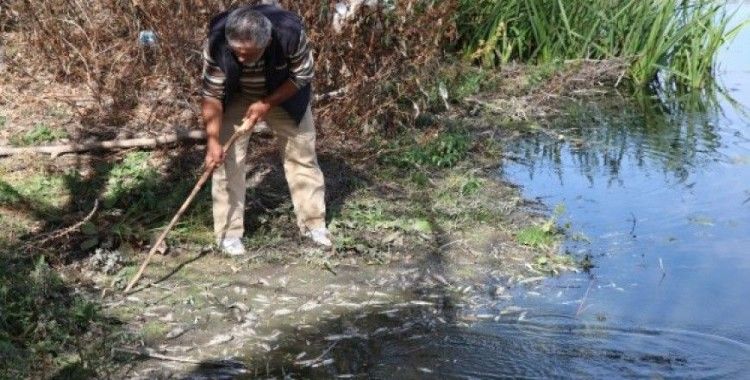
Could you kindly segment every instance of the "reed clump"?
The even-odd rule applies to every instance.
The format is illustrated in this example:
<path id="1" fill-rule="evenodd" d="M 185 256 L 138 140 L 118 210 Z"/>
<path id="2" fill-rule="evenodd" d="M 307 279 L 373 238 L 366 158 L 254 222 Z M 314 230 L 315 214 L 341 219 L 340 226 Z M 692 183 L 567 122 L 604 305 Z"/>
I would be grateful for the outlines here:
<path id="1" fill-rule="evenodd" d="M 547 63 L 557 60 L 627 58 L 630 62 L 628 76 L 636 87 L 647 87 L 657 83 L 667 86 L 693 89 L 705 86 L 713 76 L 718 49 L 726 40 L 732 38 L 745 23 L 730 29 L 731 14 L 727 13 L 727 5 L 720 1 L 706 0 L 685 1 L 678 0 L 643 1 L 639 0 L 596 0 L 586 1 L 564 0 L 460 0 L 458 26 L 464 56 L 489 67 L 512 61 Z"/>

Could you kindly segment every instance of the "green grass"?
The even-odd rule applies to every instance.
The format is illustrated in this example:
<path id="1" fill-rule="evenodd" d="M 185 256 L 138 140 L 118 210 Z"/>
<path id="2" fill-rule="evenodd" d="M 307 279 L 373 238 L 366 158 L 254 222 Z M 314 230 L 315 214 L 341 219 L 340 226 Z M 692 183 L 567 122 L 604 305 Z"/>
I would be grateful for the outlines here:
<path id="1" fill-rule="evenodd" d="M 101 197 L 105 209 L 118 210 L 119 215 L 112 226 L 112 233 L 124 242 L 133 239 L 145 239 L 156 233 L 156 229 L 163 227 L 183 202 L 195 184 L 195 178 L 192 174 L 171 179 L 159 172 L 152 162 L 152 153 L 141 151 L 128 153 L 121 162 L 114 164 L 108 172 Z M 191 207 L 178 224 L 170 238 L 201 243 L 211 242 L 211 231 L 210 190 L 205 186 L 193 202 Z M 171 180 L 169 186 L 164 185 Z"/>
<path id="2" fill-rule="evenodd" d="M 12 145 L 19 146 L 28 146 L 49 143 L 67 137 L 67 133 L 63 130 L 49 127 L 48 125 L 41 123 L 37 123 L 33 129 L 23 134 L 15 136 L 11 136 L 10 141 Z"/>
<path id="3" fill-rule="evenodd" d="M 565 0 L 460 0 L 457 22 L 465 57 L 481 62 L 485 66 L 490 67 L 514 60 L 536 63 L 547 63 L 569 59 L 601 59 L 624 58 L 630 62 L 629 76 L 637 87 L 650 86 L 660 74 L 666 84 L 699 89 L 711 80 L 719 47 L 727 40 L 733 37 L 747 22 L 729 30 L 730 15 L 726 13 L 724 4 L 720 1 L 706 0 L 687 1 L 677 0 L 646 1 L 636 0 L 597 0 L 587 1 Z"/>
<path id="4" fill-rule="evenodd" d="M 104 367 L 110 357 L 107 346 L 121 341 L 122 337 L 110 323 L 101 314 L 98 306 L 79 295 L 72 295 L 56 272 L 42 258 L 15 257 L 6 252 L 0 252 L 0 339 L 0 378 L 33 378 L 48 377 L 53 374 L 80 373 L 82 368 L 90 375 L 97 373 L 104 375 Z"/>
<path id="5" fill-rule="evenodd" d="M 66 186 L 68 179 L 75 174 L 71 172 L 68 174 L 63 174 L 47 175 L 37 174 L 26 177 L 7 179 L 0 179 L 0 205 L 11 206 L 17 206 L 20 202 L 24 202 L 34 206 L 38 211 L 48 212 L 65 203 L 70 193 Z"/>

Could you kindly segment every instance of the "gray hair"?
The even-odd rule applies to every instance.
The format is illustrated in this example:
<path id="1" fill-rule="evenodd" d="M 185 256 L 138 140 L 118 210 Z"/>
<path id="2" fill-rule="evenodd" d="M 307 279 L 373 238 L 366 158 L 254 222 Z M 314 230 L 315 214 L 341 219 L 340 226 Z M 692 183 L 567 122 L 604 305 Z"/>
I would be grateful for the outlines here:
<path id="1" fill-rule="evenodd" d="M 251 42 L 255 45 L 261 47 L 266 47 L 271 38 L 272 23 L 269 19 L 249 6 L 246 6 L 233 10 L 229 15 L 226 22 L 225 31 L 225 35 L 228 42 Z"/>

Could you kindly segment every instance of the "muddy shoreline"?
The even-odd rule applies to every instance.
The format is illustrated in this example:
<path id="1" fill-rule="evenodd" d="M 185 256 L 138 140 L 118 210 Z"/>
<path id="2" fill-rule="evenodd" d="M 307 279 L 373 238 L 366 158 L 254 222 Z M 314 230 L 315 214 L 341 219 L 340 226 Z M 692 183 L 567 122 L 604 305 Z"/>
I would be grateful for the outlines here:
<path id="1" fill-rule="evenodd" d="M 53 159 L 35 154 L 2 159 L 3 179 L 23 196 L 46 206 L 28 214 L 5 205 L 2 222 L 18 231 L 4 245 L 14 248 L 22 236 L 54 234 L 58 226 L 73 224 L 89 212 L 91 197 L 123 190 L 131 203 L 113 203 L 90 231 L 77 231 L 56 247 L 43 247 L 47 255 L 69 249 L 65 259 L 52 264 L 72 290 L 100 306 L 102 315 L 119 325 L 124 337 L 104 344 L 113 357 L 104 364 L 116 377 L 137 378 L 214 377 L 226 370 L 234 376 L 301 374 L 306 377 L 354 376 L 367 368 L 335 360 L 339 349 L 355 349 L 337 341 L 361 341 L 356 350 L 368 350 L 367 340 L 398 339 L 488 319 L 523 318 L 524 310 L 513 305 L 513 293 L 533 286 L 547 276 L 578 269 L 577 259 L 559 251 L 564 232 L 557 229 L 552 211 L 520 196 L 519 189 L 497 177 L 503 144 L 541 128 L 537 122 L 518 117 L 518 107 L 504 112 L 488 93 L 480 103 L 472 102 L 448 115 L 430 116 L 426 125 L 396 136 L 346 148 L 329 133 L 321 140 L 319 156 L 326 179 L 329 225 L 337 241 L 335 252 L 323 251 L 300 239 L 293 227 L 291 205 L 276 152 L 268 148 L 271 136 L 258 136 L 251 145 L 246 236 L 247 257 L 236 259 L 221 256 L 210 247 L 210 203 L 205 193 L 170 237 L 170 251 L 151 263 L 137 292 L 124 298 L 121 291 L 148 249 L 148 240 L 124 241 L 121 236 L 152 236 L 159 223 L 126 223 L 133 214 L 128 207 L 156 207 L 159 213 L 149 217 L 157 222 L 170 216 L 179 197 L 150 206 L 142 196 L 168 185 L 179 190 L 192 183 L 192 177 L 183 175 L 200 162 L 202 146 L 185 146 L 152 152 L 126 151 L 95 155 L 66 155 Z M 544 103 L 537 98 L 509 96 L 525 110 Z M 547 83 L 563 88 L 557 78 Z M 73 185 L 67 175 L 77 172 Z"/>

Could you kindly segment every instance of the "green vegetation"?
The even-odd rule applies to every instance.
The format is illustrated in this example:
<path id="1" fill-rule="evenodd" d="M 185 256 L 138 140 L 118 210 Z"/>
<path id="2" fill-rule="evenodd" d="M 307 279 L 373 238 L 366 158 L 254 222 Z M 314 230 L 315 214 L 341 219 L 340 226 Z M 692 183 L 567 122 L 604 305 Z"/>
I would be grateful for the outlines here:
<path id="1" fill-rule="evenodd" d="M 436 168 L 449 168 L 454 166 L 461 160 L 465 158 L 471 145 L 470 136 L 466 130 L 452 130 L 440 131 L 438 135 L 421 144 L 410 141 L 405 137 L 393 143 L 390 149 L 396 153 L 384 156 L 383 159 L 387 164 L 392 164 L 398 167 L 405 168 L 420 168 L 425 166 Z"/>
<path id="2" fill-rule="evenodd" d="M 151 153 L 141 151 L 139 152 L 133 152 L 126 155 L 123 161 L 113 166 L 108 176 L 105 190 L 103 196 L 105 206 L 111 207 L 118 203 L 144 207 L 153 208 L 157 201 L 152 192 L 159 187 L 159 175 L 155 168 L 149 164 L 149 160 Z M 138 188 L 138 194 L 130 194 Z"/>
<path id="3" fill-rule="evenodd" d="M 67 178 L 73 173 L 62 175 L 45 175 L 37 174 L 21 178 L 8 182 L 0 179 L 0 205 L 10 206 L 18 202 L 32 202 L 38 209 L 51 209 L 64 203 L 68 194 L 65 187 Z"/>
<path id="4" fill-rule="evenodd" d="M 11 144 L 18 146 L 26 146 L 35 145 L 52 142 L 59 139 L 66 138 L 68 134 L 63 130 L 49 127 L 48 125 L 42 123 L 38 123 L 29 131 L 19 136 L 12 136 L 10 139 Z"/>
<path id="5" fill-rule="evenodd" d="M 516 238 L 520 244 L 536 248 L 548 248 L 554 244 L 558 239 L 555 233 L 544 225 L 542 226 L 532 226 L 523 228 L 517 233 Z"/>
<path id="6" fill-rule="evenodd" d="M 190 175 L 173 178 L 161 173 L 155 166 L 150 152 L 136 151 L 126 155 L 122 161 L 111 166 L 107 173 L 102 196 L 104 209 L 117 210 L 118 216 L 112 226 L 112 232 L 122 241 L 137 239 L 148 239 L 151 229 L 161 227 L 165 220 L 176 211 L 194 185 L 195 175 Z M 182 219 L 175 230 L 177 235 L 187 240 L 203 242 L 208 241 L 210 222 L 210 204 L 207 200 L 209 192 L 205 187 L 191 209 Z M 164 186 L 164 182 L 171 182 L 171 186 Z"/>
<path id="7" fill-rule="evenodd" d="M 667 84 L 700 89 L 711 80 L 718 48 L 728 39 L 732 38 L 746 22 L 732 29 L 728 29 L 730 18 L 721 2 L 709 0 L 684 1 L 680 0 L 649 1 L 633 0 L 600 0 L 586 1 L 564 0 L 460 0 L 458 21 L 459 33 L 462 37 L 464 55 L 473 60 L 478 60 L 485 66 L 493 66 L 515 60 L 524 62 L 543 63 L 572 59 L 627 59 L 630 63 L 628 74 L 637 87 L 644 87 L 654 83 L 659 73 Z"/>
<path id="8" fill-rule="evenodd" d="M 56 272 L 47 264 L 43 257 L 32 260 L 24 257 L 14 257 L 8 252 L 0 254 L 0 331 L 0 378 L 30 378 L 47 377 L 55 373 L 64 378 L 86 378 L 95 373 L 105 374 L 104 363 L 110 358 L 109 348 L 124 338 L 107 319 L 100 314 L 98 306 L 79 295 L 72 295 Z"/>

